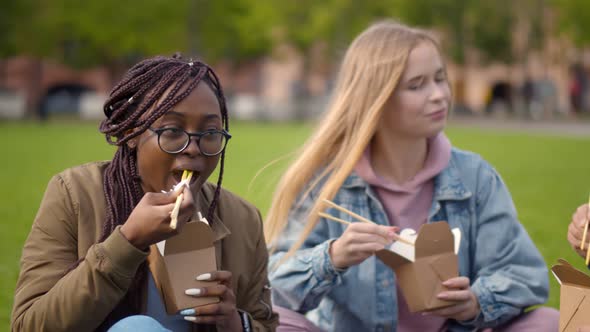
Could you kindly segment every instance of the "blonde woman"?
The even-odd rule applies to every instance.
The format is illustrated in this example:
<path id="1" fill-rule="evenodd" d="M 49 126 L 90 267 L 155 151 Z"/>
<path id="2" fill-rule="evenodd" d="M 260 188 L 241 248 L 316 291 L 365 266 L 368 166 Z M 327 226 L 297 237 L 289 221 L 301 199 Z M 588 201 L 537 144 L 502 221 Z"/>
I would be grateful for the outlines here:
<path id="1" fill-rule="evenodd" d="M 451 94 L 445 67 L 436 41 L 426 32 L 394 22 L 386 21 L 372 25 L 352 42 L 344 57 L 331 104 L 324 119 L 278 185 L 265 225 L 271 251 L 270 272 L 274 303 L 281 317 L 280 330 L 287 331 L 290 327 L 313 329 L 309 321 L 322 330 L 335 331 L 454 331 L 501 327 L 510 330 L 557 331 L 557 310 L 542 308 L 523 315 L 523 309 L 546 302 L 548 291 L 548 271 L 541 255 L 518 220 L 509 192 L 496 171 L 476 154 L 453 148 L 443 132 L 451 103 Z M 462 231 L 459 265 L 460 276 L 443 282 L 450 290 L 437 294 L 439 298 L 455 302 L 452 306 L 426 313 L 411 314 L 396 283 L 393 271 L 376 259 L 374 253 L 392 242 L 398 229 L 409 228 L 418 229 L 423 223 L 445 221 Z M 355 222 L 347 226 L 318 217 L 318 213 L 326 209 L 322 199 L 328 199 L 373 221 L 377 225 Z M 351 219 L 333 208 L 328 213 L 343 219 Z M 298 318 L 297 314 L 304 314 L 307 321 Z"/>

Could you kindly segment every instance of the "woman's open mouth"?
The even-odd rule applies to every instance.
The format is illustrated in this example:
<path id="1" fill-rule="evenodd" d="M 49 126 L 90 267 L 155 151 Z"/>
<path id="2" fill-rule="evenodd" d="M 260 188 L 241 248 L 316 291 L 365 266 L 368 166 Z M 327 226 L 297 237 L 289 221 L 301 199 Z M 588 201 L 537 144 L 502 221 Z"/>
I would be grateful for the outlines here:
<path id="1" fill-rule="evenodd" d="M 176 184 L 180 183 L 182 179 L 182 176 L 184 172 L 183 170 L 177 170 L 172 173 L 172 175 L 174 179 Z M 200 175 L 200 173 L 195 171 L 191 171 L 192 173 L 191 180 L 190 178 L 189 186 L 192 186 L 198 179 Z"/>

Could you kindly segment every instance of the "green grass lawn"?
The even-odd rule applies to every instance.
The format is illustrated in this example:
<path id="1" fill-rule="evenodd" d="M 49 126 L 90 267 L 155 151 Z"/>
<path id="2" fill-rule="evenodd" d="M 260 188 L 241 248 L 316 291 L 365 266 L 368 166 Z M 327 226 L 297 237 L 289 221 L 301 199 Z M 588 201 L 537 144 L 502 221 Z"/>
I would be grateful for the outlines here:
<path id="1" fill-rule="evenodd" d="M 565 238 L 568 223 L 575 208 L 586 200 L 590 187 L 590 154 L 585 153 L 590 147 L 590 139 L 518 134 L 476 129 L 455 128 L 451 126 L 447 132 L 454 145 L 464 149 L 476 151 L 495 166 L 509 186 L 521 219 L 550 266 L 560 257 L 564 257 L 578 267 L 583 268 L 582 260 L 573 253 Z M 98 132 L 96 123 L 62 122 L 45 124 L 0 122 L 0 145 L 3 156 L 0 172 L 0 219 L 0 330 L 9 330 L 9 320 L 22 245 L 27 235 L 47 183 L 52 175 L 68 167 L 93 160 L 110 159 L 114 151 Z M 265 214 L 276 182 L 290 159 L 289 154 L 302 143 L 310 132 L 310 126 L 301 124 L 269 124 L 235 123 L 230 130 L 234 136 L 228 147 L 224 186 L 251 201 Z M 557 308 L 559 299 L 559 287 L 551 275 L 551 294 L 549 305 Z M 270 162 L 286 156 L 265 170 L 253 181 L 255 174 Z"/>

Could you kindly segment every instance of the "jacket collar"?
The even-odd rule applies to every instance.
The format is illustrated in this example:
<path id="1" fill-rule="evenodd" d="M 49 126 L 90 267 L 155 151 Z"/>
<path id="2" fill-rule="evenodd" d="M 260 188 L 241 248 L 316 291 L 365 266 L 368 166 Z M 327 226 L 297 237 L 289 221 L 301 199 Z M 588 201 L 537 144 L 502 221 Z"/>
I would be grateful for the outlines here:
<path id="1" fill-rule="evenodd" d="M 467 189 L 461 176 L 461 172 L 457 166 L 456 159 L 452 156 L 447 167 L 435 177 L 434 184 L 434 200 L 440 201 L 445 200 L 464 200 L 469 198 L 472 196 L 472 192 Z"/>
<path id="2" fill-rule="evenodd" d="M 231 231 L 228 229 L 219 216 L 219 207 L 217 207 L 214 212 L 213 216 L 213 220 L 208 220 L 214 235 L 214 242 L 220 241 L 227 236 L 231 234 Z M 205 183 L 202 188 L 199 195 L 198 202 L 198 209 L 203 215 L 205 218 L 211 202 L 215 191 L 215 186 L 208 183 Z M 196 213 L 191 220 L 198 220 Z"/>
<path id="3" fill-rule="evenodd" d="M 454 200 L 465 200 L 472 196 L 472 194 L 466 187 L 460 175 L 460 171 L 457 166 L 455 158 L 452 155 L 448 165 L 445 169 L 434 178 L 434 197 L 433 201 Z M 342 186 L 344 188 L 362 188 L 369 189 L 370 185 L 360 177 L 354 170 L 345 180 Z"/>

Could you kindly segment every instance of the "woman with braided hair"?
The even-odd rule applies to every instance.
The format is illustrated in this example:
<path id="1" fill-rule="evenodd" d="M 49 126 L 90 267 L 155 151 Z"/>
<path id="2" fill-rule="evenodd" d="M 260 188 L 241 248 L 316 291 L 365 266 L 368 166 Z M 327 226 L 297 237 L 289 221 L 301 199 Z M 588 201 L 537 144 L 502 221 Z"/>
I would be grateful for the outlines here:
<path id="1" fill-rule="evenodd" d="M 172 57 L 156 57 L 142 61 L 130 69 L 113 89 L 104 106 L 106 118 L 99 127 L 108 142 L 119 147 L 111 161 L 90 163 L 65 170 L 51 179 L 23 249 L 12 317 L 12 331 L 119 331 L 131 328 L 141 331 L 256 331 L 274 330 L 277 319 L 271 308 L 266 268 L 268 259 L 260 215 L 255 207 L 221 188 L 224 167 L 225 147 L 230 136 L 227 110 L 220 82 L 211 68 L 202 62 L 187 61 L 176 55 Z M 150 246 L 177 234 L 183 225 L 196 217 L 198 211 L 205 213 L 213 231 L 219 271 L 213 271 L 200 277 L 220 281 L 217 285 L 187 291 L 194 296 L 218 296 L 221 302 L 186 310 L 177 315 L 167 315 L 148 265 Z M 170 226 L 171 212 L 180 193 L 183 197 L 175 230 Z M 190 183 L 170 191 L 181 179 L 184 169 L 193 172 Z M 206 182 L 219 163 L 219 175 L 216 185 Z"/>

